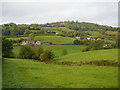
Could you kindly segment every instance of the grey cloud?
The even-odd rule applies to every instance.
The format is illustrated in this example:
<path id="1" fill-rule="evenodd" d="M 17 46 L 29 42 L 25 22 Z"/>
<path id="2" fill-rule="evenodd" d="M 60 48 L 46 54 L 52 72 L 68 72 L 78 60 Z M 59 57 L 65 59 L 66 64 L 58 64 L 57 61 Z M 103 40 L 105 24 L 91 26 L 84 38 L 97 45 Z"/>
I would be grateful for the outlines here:
<path id="1" fill-rule="evenodd" d="M 18 23 L 43 23 L 57 21 L 74 20 L 84 21 L 93 22 L 100 24 L 110 25 L 115 26 L 117 26 L 117 8 L 117 2 L 78 2 L 80 3 L 76 2 L 45 2 L 47 3 L 39 2 L 5 2 L 4 1 L 2 10 L 3 14 L 2 19 L 3 19 L 3 23 L 7 22 L 11 22 L 12 21 Z"/>

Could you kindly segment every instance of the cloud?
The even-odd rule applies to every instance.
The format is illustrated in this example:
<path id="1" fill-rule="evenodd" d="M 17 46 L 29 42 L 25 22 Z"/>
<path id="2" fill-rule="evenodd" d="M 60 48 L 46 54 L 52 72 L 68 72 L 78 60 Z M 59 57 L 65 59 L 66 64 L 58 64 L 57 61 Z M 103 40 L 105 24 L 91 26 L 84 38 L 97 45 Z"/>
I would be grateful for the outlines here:
<path id="1" fill-rule="evenodd" d="M 118 3 L 116 2 L 56 2 L 53 0 L 51 0 L 55 2 L 3 2 L 2 9 L 2 23 L 10 22 L 23 23 L 43 23 L 59 21 L 72 20 L 84 21 L 97 23 L 107 25 L 117 26 L 118 18 L 117 19 L 118 15 Z M 118 0 L 114 0 L 116 1 Z"/>

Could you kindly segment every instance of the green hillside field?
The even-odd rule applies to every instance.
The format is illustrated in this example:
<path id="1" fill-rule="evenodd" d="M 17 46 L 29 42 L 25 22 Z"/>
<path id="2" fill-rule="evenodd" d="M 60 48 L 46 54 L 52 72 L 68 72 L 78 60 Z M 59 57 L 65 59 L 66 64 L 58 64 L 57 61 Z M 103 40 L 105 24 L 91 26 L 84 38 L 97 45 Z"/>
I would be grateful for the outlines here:
<path id="1" fill-rule="evenodd" d="M 118 61 L 118 49 L 108 49 L 106 50 L 99 50 L 84 52 L 79 52 L 71 54 L 57 58 L 59 62 L 60 61 L 70 61 L 75 62 L 86 61 L 101 60 L 111 60 Z"/>
<path id="2" fill-rule="evenodd" d="M 44 42 L 52 42 L 54 44 L 73 44 L 73 41 L 76 39 L 74 38 L 67 37 L 57 36 L 35 36 L 34 40 Z M 15 38 L 8 38 L 6 39 L 13 40 L 26 39 L 28 39 L 28 37 L 17 37 Z"/>
<path id="3" fill-rule="evenodd" d="M 88 65 L 82 66 L 65 66 L 61 65 L 47 64 L 39 62 L 35 62 L 29 59 L 20 59 L 6 58 L 3 63 L 3 80 L 2 84 L 3 88 L 117 88 L 118 86 L 118 69 L 117 67 L 99 66 L 86 66 Z"/>
<path id="4" fill-rule="evenodd" d="M 45 49 L 43 50 L 52 50 L 55 54 L 57 56 L 62 56 L 62 52 L 65 48 L 67 51 L 67 53 L 68 55 L 74 53 L 81 52 L 85 47 L 86 49 L 86 46 L 80 45 L 43 45 L 41 46 Z M 13 51 L 15 55 L 19 55 L 19 51 L 21 47 L 22 46 L 15 46 L 13 49 Z M 38 45 L 37 47 L 39 47 Z"/>

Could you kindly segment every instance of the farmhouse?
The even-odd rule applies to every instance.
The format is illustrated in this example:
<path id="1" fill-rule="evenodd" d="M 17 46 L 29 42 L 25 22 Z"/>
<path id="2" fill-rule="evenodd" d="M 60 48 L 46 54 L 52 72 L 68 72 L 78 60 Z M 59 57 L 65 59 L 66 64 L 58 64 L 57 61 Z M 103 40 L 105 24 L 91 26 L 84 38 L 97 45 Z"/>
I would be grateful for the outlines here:
<path id="1" fill-rule="evenodd" d="M 80 37 L 76 37 L 76 39 L 80 39 Z"/>
<path id="2" fill-rule="evenodd" d="M 23 40 L 21 43 L 21 45 L 24 45 L 35 44 L 35 41 L 33 40 Z"/>
<path id="3" fill-rule="evenodd" d="M 103 47 L 109 47 L 113 44 L 104 44 Z"/>
<path id="4" fill-rule="evenodd" d="M 85 39 L 90 40 L 95 40 L 93 41 L 98 40 L 103 40 L 100 38 L 96 38 L 88 37 Z"/>
<path id="5" fill-rule="evenodd" d="M 87 37 L 87 40 L 91 40 L 91 38 L 89 37 Z"/>
<path id="6" fill-rule="evenodd" d="M 34 40 L 23 40 L 21 43 L 21 45 L 31 45 L 29 44 L 36 45 L 41 45 L 41 42 L 39 41 L 35 42 Z"/>
<path id="7" fill-rule="evenodd" d="M 41 43 L 42 42 L 38 41 L 33 45 L 41 45 Z"/>

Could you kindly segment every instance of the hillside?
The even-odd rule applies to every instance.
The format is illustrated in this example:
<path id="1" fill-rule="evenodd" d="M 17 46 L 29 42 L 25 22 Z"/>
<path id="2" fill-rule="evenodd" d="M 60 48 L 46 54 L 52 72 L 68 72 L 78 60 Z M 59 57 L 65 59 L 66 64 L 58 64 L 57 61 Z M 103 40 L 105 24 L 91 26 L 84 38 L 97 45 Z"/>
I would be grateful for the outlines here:
<path id="1" fill-rule="evenodd" d="M 79 52 L 71 54 L 57 58 L 59 62 L 64 61 L 68 61 L 77 62 L 84 61 L 82 62 L 87 61 L 91 61 L 95 60 L 93 61 L 98 60 L 111 60 L 118 61 L 118 49 L 110 49 L 106 50 L 99 50 L 84 52 Z"/>
<path id="2" fill-rule="evenodd" d="M 114 67 L 90 66 L 65 66 L 49 64 L 45 64 L 40 62 L 35 62 L 31 60 L 25 59 L 16 59 L 10 58 L 4 60 L 3 69 L 3 75 L 2 80 L 3 78 L 2 87 L 5 88 L 117 88 L 118 86 L 118 68 Z"/>

